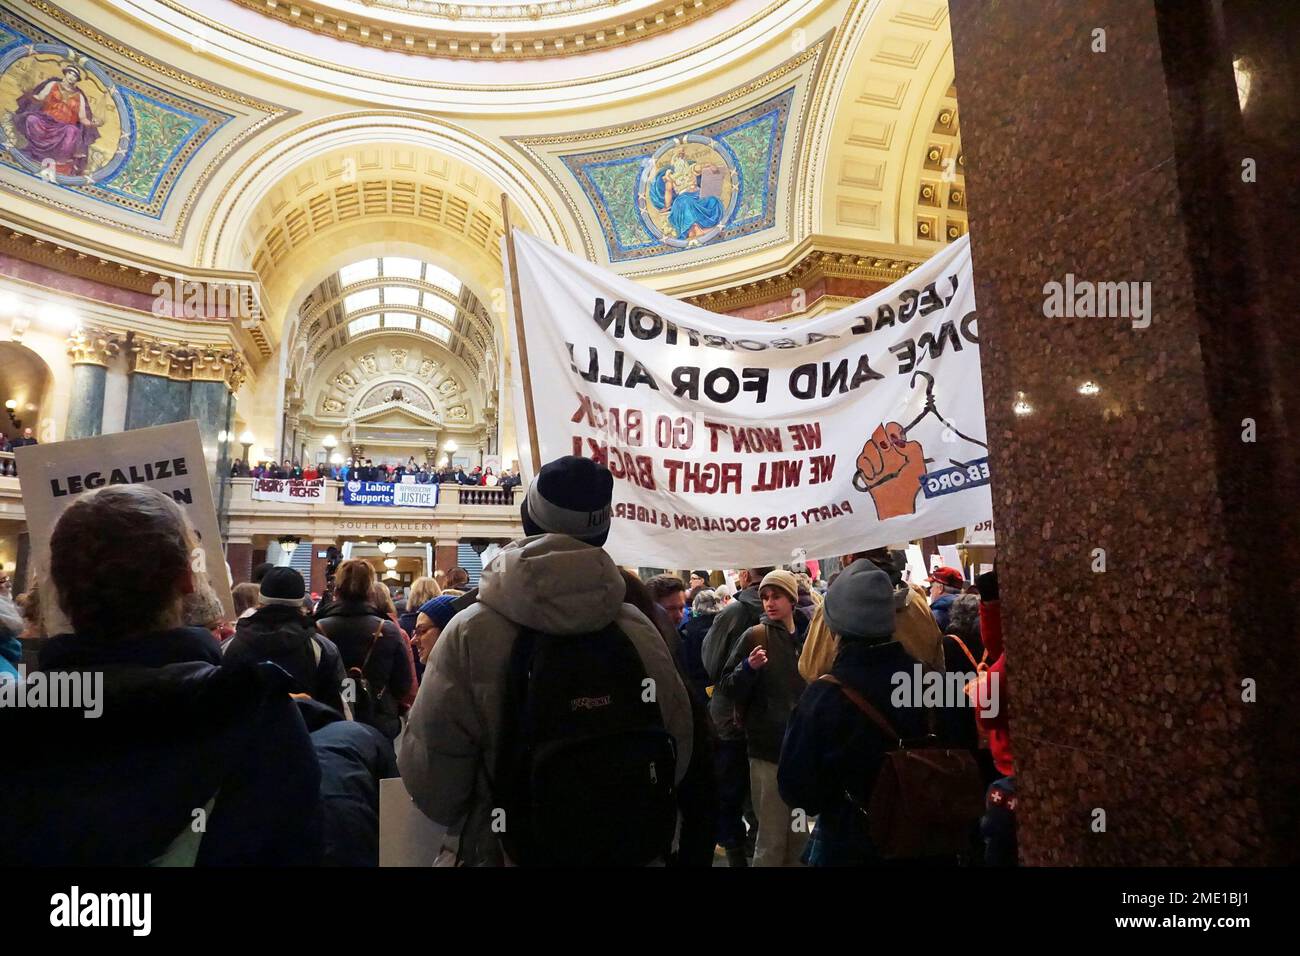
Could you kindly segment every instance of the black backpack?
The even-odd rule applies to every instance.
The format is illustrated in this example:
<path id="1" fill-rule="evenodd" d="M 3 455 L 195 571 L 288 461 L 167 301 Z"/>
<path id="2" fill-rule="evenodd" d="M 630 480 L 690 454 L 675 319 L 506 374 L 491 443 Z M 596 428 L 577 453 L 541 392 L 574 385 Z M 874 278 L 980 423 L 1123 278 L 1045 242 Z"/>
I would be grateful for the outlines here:
<path id="1" fill-rule="evenodd" d="M 551 636 L 523 628 L 514 643 L 508 669 L 501 737 L 494 783 L 493 827 L 512 862 L 522 866 L 642 866 L 669 856 L 677 824 L 675 781 L 676 742 L 666 730 L 656 695 L 647 695 L 647 674 L 633 642 L 614 624 L 593 634 Z"/>

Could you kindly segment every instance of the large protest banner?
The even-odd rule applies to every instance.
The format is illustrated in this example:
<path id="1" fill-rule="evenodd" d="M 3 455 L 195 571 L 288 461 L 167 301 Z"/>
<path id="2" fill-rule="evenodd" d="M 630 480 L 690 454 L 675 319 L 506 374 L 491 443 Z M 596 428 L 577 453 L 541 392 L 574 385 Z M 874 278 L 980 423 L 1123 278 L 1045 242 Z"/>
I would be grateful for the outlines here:
<path id="1" fill-rule="evenodd" d="M 48 580 L 51 534 L 59 516 L 80 495 L 111 484 L 147 484 L 177 500 L 200 539 L 200 552 L 192 556 L 191 567 L 197 573 L 204 573 L 232 622 L 235 618 L 229 570 L 225 561 L 212 492 L 198 424 L 188 421 L 73 441 L 17 447 L 14 451 L 30 540 L 33 581 L 41 584 L 42 606 L 47 634 L 59 634 L 72 629 L 59 608 L 52 584 Z"/>
<path id="2" fill-rule="evenodd" d="M 325 479 L 304 480 L 300 479 L 253 478 L 251 489 L 251 497 L 255 500 L 265 500 L 306 504 L 323 501 L 326 488 Z"/>
<path id="3" fill-rule="evenodd" d="M 960 528 L 991 516 L 991 495 L 969 243 L 965 236 L 886 289 L 849 308 L 805 321 L 771 324 L 713 314 L 645 288 L 523 233 L 513 233 L 540 463 L 572 453 L 606 462 L 616 480 L 608 549 L 619 562 L 643 566 L 734 567 L 786 562 L 798 547 L 820 555 L 842 554 Z M 515 377 L 515 422 L 530 421 L 521 377 Z"/>
<path id="4" fill-rule="evenodd" d="M 345 505 L 368 506 L 424 507 L 431 508 L 437 505 L 439 498 L 439 485 L 435 483 L 424 484 L 349 481 L 343 485 L 343 501 Z"/>

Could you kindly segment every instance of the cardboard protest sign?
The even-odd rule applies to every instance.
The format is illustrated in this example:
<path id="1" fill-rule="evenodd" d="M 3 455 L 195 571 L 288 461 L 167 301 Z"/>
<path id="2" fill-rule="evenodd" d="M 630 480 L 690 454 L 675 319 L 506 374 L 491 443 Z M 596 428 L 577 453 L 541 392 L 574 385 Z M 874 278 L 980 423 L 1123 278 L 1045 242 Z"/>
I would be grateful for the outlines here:
<path id="1" fill-rule="evenodd" d="M 147 484 L 172 497 L 183 508 L 202 545 L 190 563 L 195 572 L 204 574 L 221 601 L 230 621 L 235 619 L 229 570 L 225 561 L 208 470 L 197 421 L 188 421 L 73 441 L 17 447 L 14 451 L 30 540 L 33 580 L 41 584 L 42 604 L 47 634 L 70 632 L 71 626 L 59 608 L 52 584 L 48 579 L 51 535 L 59 516 L 80 495 L 111 484 Z"/>
<path id="2" fill-rule="evenodd" d="M 797 548 L 821 554 L 846 554 L 963 527 L 991 514 L 990 474 L 969 241 L 957 240 L 894 284 L 851 307 L 804 321 L 767 323 L 711 313 L 649 289 L 518 231 L 514 243 L 540 464 L 569 453 L 605 463 L 615 478 L 607 551 L 628 565 L 741 567 L 788 562 Z M 520 375 L 514 378 L 516 423 L 528 422 L 530 410 Z"/>

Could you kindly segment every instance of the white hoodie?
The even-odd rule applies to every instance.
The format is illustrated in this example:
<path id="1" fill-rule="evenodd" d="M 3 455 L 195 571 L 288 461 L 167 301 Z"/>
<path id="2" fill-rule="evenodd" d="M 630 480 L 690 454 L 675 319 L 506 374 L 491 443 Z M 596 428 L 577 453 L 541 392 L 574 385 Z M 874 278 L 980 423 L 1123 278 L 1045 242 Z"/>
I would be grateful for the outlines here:
<path id="1" fill-rule="evenodd" d="M 432 820 L 461 835 L 460 856 L 469 865 L 501 863 L 500 847 L 491 830 L 492 801 L 487 775 L 494 769 L 503 703 L 502 694 L 511 648 L 523 623 L 553 639 L 599 631 L 613 620 L 633 643 L 650 678 L 654 679 L 665 728 L 677 740 L 677 782 L 681 783 L 692 754 L 692 717 L 688 695 L 661 634 L 641 612 L 624 602 L 625 583 L 618 568 L 605 551 L 565 535 L 549 534 L 519 539 L 504 547 L 483 572 L 478 595 L 479 603 L 453 617 L 434 646 L 400 746 L 399 765 L 403 780 L 415 803 Z"/>

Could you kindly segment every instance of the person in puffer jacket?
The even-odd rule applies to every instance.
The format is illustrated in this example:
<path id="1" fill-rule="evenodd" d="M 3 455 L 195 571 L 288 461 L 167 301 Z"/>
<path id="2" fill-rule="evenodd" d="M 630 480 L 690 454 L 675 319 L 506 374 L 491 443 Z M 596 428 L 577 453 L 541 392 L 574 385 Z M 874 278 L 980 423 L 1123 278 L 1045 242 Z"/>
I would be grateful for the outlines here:
<path id="1" fill-rule="evenodd" d="M 487 776 L 496 765 L 503 727 L 504 693 L 511 652 L 523 624 L 539 632 L 539 642 L 595 632 L 614 622 L 633 644 L 648 677 L 654 681 L 664 727 L 676 742 L 676 782 L 680 784 L 691 762 L 693 733 L 690 698 L 669 650 L 657 629 L 640 611 L 624 603 L 625 583 L 618 567 L 602 547 L 608 533 L 613 478 L 606 469 L 585 458 L 565 457 L 542 468 L 520 506 L 527 536 L 504 547 L 482 573 L 477 603 L 455 615 L 435 644 L 399 751 L 399 768 L 414 802 L 430 819 L 448 829 L 443 855 L 466 865 L 501 865 L 507 861 L 493 826 L 494 797 Z"/>

